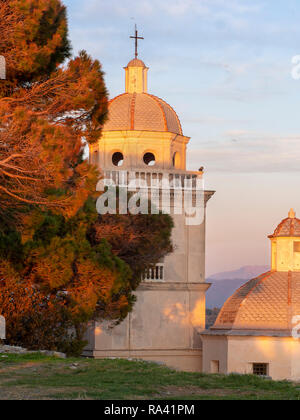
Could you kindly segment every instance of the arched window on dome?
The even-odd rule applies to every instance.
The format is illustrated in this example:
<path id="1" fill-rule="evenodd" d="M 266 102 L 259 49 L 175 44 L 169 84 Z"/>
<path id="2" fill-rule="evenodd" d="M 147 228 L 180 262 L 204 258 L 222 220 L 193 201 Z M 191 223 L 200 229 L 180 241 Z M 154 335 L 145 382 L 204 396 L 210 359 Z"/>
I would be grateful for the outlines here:
<path id="1" fill-rule="evenodd" d="M 156 162 L 156 159 L 154 154 L 150 152 L 146 152 L 148 153 L 145 153 L 143 159 L 144 163 L 148 166 L 154 166 Z"/>
<path id="2" fill-rule="evenodd" d="M 181 163 L 181 158 L 179 153 L 177 152 L 175 152 L 173 156 L 173 167 L 177 169 L 180 169 Z"/>
<path id="3" fill-rule="evenodd" d="M 124 160 L 124 155 L 120 152 L 115 152 L 112 156 L 112 162 L 114 166 L 119 167 L 123 166 Z"/>

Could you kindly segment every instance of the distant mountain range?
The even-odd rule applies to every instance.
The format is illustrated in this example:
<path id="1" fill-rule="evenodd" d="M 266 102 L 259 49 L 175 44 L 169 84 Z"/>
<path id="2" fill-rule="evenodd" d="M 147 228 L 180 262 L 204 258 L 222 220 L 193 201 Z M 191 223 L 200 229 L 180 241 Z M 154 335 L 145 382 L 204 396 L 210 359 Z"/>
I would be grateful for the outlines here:
<path id="1" fill-rule="evenodd" d="M 206 282 L 213 284 L 206 294 L 207 298 L 207 308 L 221 308 L 227 299 L 240 287 L 245 283 L 255 277 L 270 270 L 270 266 L 246 266 L 234 271 L 218 273 L 209 277 Z"/>

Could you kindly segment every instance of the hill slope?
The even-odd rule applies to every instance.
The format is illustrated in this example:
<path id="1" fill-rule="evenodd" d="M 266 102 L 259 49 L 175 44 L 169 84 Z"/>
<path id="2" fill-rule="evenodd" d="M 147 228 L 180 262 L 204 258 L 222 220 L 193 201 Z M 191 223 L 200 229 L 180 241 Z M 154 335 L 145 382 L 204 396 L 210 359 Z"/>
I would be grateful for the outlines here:
<path id="1" fill-rule="evenodd" d="M 226 376 L 218 375 L 205 375 L 198 373 L 179 372 L 160 365 L 147 362 L 122 360 L 64 359 L 64 360 L 46 357 L 35 354 L 23 356 L 10 355 L 6 358 L 0 358 L 0 400 L 136 400 L 127 407 L 138 407 L 140 400 L 236 400 L 299 400 L 300 396 L 299 385 L 286 382 L 276 382 L 253 376 L 231 375 Z M 100 414 L 105 407 L 113 407 L 106 401 L 100 405 Z M 199 416 L 201 408 L 197 403 L 195 407 L 195 414 Z M 127 414 L 127 418 L 134 417 Z"/>
<path id="2" fill-rule="evenodd" d="M 226 300 L 240 287 L 245 283 L 250 280 L 271 269 L 269 266 L 246 266 L 234 271 L 218 273 L 209 277 L 206 281 L 213 284 L 207 293 L 207 308 L 222 307 Z"/>

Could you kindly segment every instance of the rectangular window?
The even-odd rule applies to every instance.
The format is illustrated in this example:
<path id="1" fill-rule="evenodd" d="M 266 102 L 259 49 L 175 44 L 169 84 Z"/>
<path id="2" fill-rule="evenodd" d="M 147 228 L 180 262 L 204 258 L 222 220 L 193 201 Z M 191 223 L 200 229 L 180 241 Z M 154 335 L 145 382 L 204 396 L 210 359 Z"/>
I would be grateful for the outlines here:
<path id="1" fill-rule="evenodd" d="M 259 376 L 268 376 L 268 369 L 269 365 L 264 363 L 254 363 L 253 366 L 253 374 Z"/>
<path id="2" fill-rule="evenodd" d="M 211 363 L 210 370 L 212 374 L 218 374 L 220 371 L 220 362 L 218 361 L 211 361 Z"/>
<path id="3" fill-rule="evenodd" d="M 294 242 L 294 252 L 299 252 L 300 254 L 300 242 Z"/>

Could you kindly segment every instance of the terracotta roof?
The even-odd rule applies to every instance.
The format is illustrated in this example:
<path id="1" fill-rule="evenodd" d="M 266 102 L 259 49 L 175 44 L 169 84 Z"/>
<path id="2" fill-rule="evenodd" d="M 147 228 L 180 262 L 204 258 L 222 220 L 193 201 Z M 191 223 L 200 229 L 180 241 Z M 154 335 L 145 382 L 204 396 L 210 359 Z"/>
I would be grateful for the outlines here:
<path id="1" fill-rule="evenodd" d="M 289 213 L 289 217 L 283 220 L 278 226 L 275 230 L 273 235 L 270 235 L 269 238 L 280 237 L 300 237 L 300 219 L 296 218 L 295 212 L 291 209 Z"/>
<path id="2" fill-rule="evenodd" d="M 146 93 L 124 93 L 111 100 L 109 104 L 109 118 L 103 128 L 103 131 L 132 130 L 149 131 L 170 132 L 182 135 L 182 128 L 178 116 L 171 106 L 161 99 L 153 95 Z"/>
<path id="3" fill-rule="evenodd" d="M 214 325 L 211 330 L 220 330 L 243 331 L 247 330 L 256 331 L 288 331 L 291 333 L 293 317 L 300 315 L 300 272 L 268 272 L 248 282 L 235 292 L 225 303 Z"/>
<path id="4" fill-rule="evenodd" d="M 145 63 L 141 60 L 137 59 L 135 59 L 131 60 L 128 64 L 127 67 L 142 67 L 146 68 L 146 67 Z"/>

